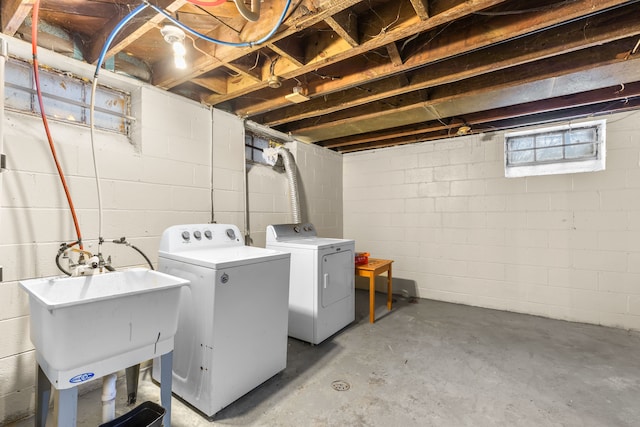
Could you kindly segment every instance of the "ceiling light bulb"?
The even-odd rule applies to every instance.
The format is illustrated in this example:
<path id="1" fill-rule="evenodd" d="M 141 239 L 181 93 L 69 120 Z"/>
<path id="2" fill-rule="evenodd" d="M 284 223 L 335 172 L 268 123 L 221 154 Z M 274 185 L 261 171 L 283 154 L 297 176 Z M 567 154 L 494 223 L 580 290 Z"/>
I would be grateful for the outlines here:
<path id="1" fill-rule="evenodd" d="M 181 41 L 174 41 L 172 44 L 174 54 L 177 56 L 182 56 L 183 58 L 186 54 L 186 49 L 184 45 Z"/>
<path id="2" fill-rule="evenodd" d="M 174 63 L 176 68 L 181 69 L 185 69 L 187 68 L 187 64 L 184 56 L 176 55 L 174 55 Z"/>

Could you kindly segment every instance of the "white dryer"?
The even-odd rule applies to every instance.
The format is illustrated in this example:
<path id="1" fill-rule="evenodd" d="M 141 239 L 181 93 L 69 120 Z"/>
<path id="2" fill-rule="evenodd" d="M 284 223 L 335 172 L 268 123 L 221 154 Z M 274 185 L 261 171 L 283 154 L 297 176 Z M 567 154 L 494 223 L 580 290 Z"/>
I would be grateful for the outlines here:
<path id="1" fill-rule="evenodd" d="M 173 361 L 173 392 L 207 416 L 212 416 L 286 367 L 287 343 L 287 318 L 290 254 L 274 250 L 245 246 L 239 230 L 235 225 L 213 224 L 195 224 L 169 227 L 162 235 L 159 252 L 159 270 L 181 278 L 189 278 L 191 284 L 182 288 L 177 332 L 175 338 Z M 159 381 L 159 361 L 154 360 L 153 379 Z"/>
<path id="2" fill-rule="evenodd" d="M 269 225 L 266 231 L 266 248 L 291 253 L 291 269 L 290 278 L 288 332 L 289 336 L 315 344 L 320 343 L 355 320 L 354 260 L 355 244 L 354 240 L 326 238 L 317 237 L 315 227 L 309 223 L 304 224 L 291 224 Z"/>

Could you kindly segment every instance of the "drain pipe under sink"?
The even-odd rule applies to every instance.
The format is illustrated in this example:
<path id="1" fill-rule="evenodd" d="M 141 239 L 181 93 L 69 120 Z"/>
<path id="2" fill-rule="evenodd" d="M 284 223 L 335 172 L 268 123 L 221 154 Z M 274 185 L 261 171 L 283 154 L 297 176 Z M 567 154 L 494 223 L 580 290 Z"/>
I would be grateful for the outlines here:
<path id="1" fill-rule="evenodd" d="M 106 423 L 115 419 L 116 388 L 117 373 L 113 373 L 103 377 L 102 402 L 102 422 Z"/>

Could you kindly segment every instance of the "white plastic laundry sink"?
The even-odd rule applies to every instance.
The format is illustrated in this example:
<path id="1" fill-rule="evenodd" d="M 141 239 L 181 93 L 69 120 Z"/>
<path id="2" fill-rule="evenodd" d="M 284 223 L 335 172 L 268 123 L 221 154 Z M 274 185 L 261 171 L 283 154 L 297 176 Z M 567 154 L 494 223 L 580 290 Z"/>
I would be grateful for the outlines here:
<path id="1" fill-rule="evenodd" d="M 58 277 L 26 280 L 20 282 L 20 286 L 29 294 L 31 321 L 31 340 L 36 350 L 37 361 L 53 385 L 59 389 L 65 389 L 125 368 L 166 353 L 173 349 L 173 340 L 177 327 L 180 287 L 189 284 L 189 281 L 152 270 L 132 269 L 102 274 L 76 277 Z"/>

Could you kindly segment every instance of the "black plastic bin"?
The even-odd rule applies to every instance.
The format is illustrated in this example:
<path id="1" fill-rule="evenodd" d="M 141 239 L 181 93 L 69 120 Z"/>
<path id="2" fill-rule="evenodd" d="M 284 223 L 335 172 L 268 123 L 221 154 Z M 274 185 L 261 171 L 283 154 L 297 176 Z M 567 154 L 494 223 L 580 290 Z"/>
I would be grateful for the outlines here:
<path id="1" fill-rule="evenodd" d="M 150 401 L 148 401 L 141 404 L 132 410 L 109 422 L 101 424 L 99 427 L 162 427 L 163 417 L 166 411 L 164 407 Z"/>

